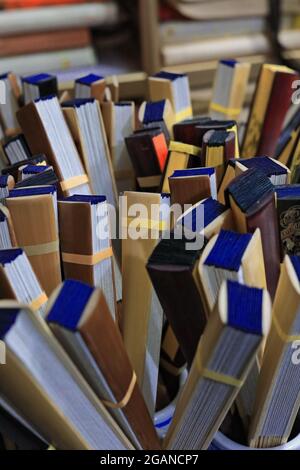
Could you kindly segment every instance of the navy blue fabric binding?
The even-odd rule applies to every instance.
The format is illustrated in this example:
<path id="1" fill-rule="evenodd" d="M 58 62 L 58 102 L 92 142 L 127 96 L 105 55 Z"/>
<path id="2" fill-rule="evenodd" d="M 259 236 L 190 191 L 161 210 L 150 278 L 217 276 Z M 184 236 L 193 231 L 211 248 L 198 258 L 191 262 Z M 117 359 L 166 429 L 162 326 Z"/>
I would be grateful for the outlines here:
<path id="1" fill-rule="evenodd" d="M 227 307 L 228 317 L 227 324 L 233 328 L 257 335 L 262 335 L 262 313 L 263 289 L 253 288 L 231 281 L 227 281 Z"/>
<path id="2" fill-rule="evenodd" d="M 203 116 L 193 116 L 195 117 L 185 119 L 179 123 L 181 124 L 179 125 L 184 124 L 193 124 L 193 123 L 198 125 L 207 124 L 212 121 L 211 118 Z"/>
<path id="3" fill-rule="evenodd" d="M 49 101 L 54 99 L 57 100 L 57 96 L 53 94 L 49 94 L 51 95 L 43 96 L 42 96 L 38 98 L 35 101 L 34 99 L 34 103 L 44 102 L 45 101 Z"/>
<path id="4" fill-rule="evenodd" d="M 234 59 L 223 59 L 225 60 L 220 60 L 220 63 L 228 66 L 233 67 L 239 62 Z"/>
<path id="5" fill-rule="evenodd" d="M 10 249 L 0 250 L 0 264 L 3 265 L 7 264 L 14 261 L 17 257 L 23 254 L 23 250 L 19 248 L 12 248 L 14 249 Z"/>
<path id="6" fill-rule="evenodd" d="M 221 231 L 218 236 L 214 246 L 206 259 L 204 264 L 208 266 L 213 266 L 217 268 L 220 268 L 233 271 L 238 271 L 240 267 L 242 258 L 247 247 L 252 237 L 252 234 L 240 234 L 235 232 L 222 230 Z"/>
<path id="7" fill-rule="evenodd" d="M 2 169 L 2 174 L 7 174 L 9 175 L 11 170 L 14 169 L 18 169 L 21 167 L 19 166 L 24 166 L 30 164 L 46 163 L 46 156 L 43 154 L 39 154 L 32 156 L 30 155 L 22 161 L 11 165 Z"/>
<path id="8" fill-rule="evenodd" d="M 178 170 L 175 170 L 171 176 L 173 178 L 178 177 L 182 177 L 197 176 L 206 175 L 210 176 L 214 174 L 215 172 L 215 168 L 209 167 L 202 167 L 200 168 L 194 168 Z"/>
<path id="9" fill-rule="evenodd" d="M 161 239 L 148 260 L 147 266 L 156 265 L 194 266 L 197 259 L 199 259 L 200 255 L 202 252 L 202 248 L 198 249 L 186 249 L 186 244 L 191 242 L 194 240 L 186 239 L 183 235 L 179 240 L 174 236 L 174 232 L 170 232 L 170 238 Z"/>
<path id="10" fill-rule="evenodd" d="M 162 101 L 151 102 L 147 102 L 145 107 L 145 111 L 143 121 L 144 124 L 147 124 L 163 120 L 163 116 L 165 105 L 165 100 L 160 100 Z"/>
<path id="11" fill-rule="evenodd" d="M 114 103 L 114 106 L 117 107 L 126 107 L 130 106 L 130 107 L 132 106 L 132 102 L 128 101 L 124 101 L 120 102 Z"/>
<path id="12" fill-rule="evenodd" d="M 215 130 L 210 137 L 208 143 L 209 147 L 216 147 L 224 145 L 230 133 L 224 130 Z"/>
<path id="13" fill-rule="evenodd" d="M 300 257 L 296 255 L 291 255 L 290 258 L 291 261 L 295 271 L 297 275 L 298 281 L 300 281 Z"/>
<path id="14" fill-rule="evenodd" d="M 182 225 L 187 228 L 194 232 L 200 232 L 206 227 L 214 220 L 222 214 L 227 210 L 226 206 L 217 201 L 212 198 L 207 198 L 205 201 L 195 207 L 190 213 L 183 217 L 182 221 Z M 204 221 L 202 219 L 201 214 L 202 206 L 204 213 Z M 203 228 L 203 223 L 205 224 Z"/>
<path id="15" fill-rule="evenodd" d="M 68 202 L 82 202 L 89 203 L 92 205 L 94 205 L 105 202 L 106 200 L 106 196 L 99 195 L 72 195 L 72 196 L 62 199 L 61 200 L 61 201 Z"/>
<path id="16" fill-rule="evenodd" d="M 49 169 L 50 168 L 49 166 L 39 165 L 27 165 L 22 171 L 22 173 L 27 175 L 30 174 L 38 174 L 43 172 Z"/>
<path id="17" fill-rule="evenodd" d="M 226 126 L 226 129 L 231 128 L 237 125 L 237 122 L 234 120 L 216 120 L 212 119 L 203 123 L 203 125 L 208 125 L 212 128 L 216 126 L 218 129 L 218 126 Z"/>
<path id="18" fill-rule="evenodd" d="M 10 191 L 9 190 L 9 194 L 8 198 L 22 197 L 29 196 L 42 195 L 53 194 L 57 191 L 56 190 L 55 186 L 36 186 L 38 187 L 33 187 L 18 189 L 14 189 Z"/>
<path id="19" fill-rule="evenodd" d="M 300 197 L 300 185 L 283 185 L 279 186 L 276 186 L 275 189 L 276 194 L 278 199 L 282 199 L 291 197 L 296 198 Z"/>
<path id="20" fill-rule="evenodd" d="M 8 72 L 6 73 L 0 75 L 0 80 L 5 80 L 11 72 Z"/>
<path id="21" fill-rule="evenodd" d="M 152 77 L 165 79 L 167 80 L 174 81 L 178 79 L 186 76 L 186 74 L 180 74 L 163 71 L 161 71 L 159 72 Z"/>
<path id="22" fill-rule="evenodd" d="M 83 312 L 94 290 L 95 289 L 88 285 L 78 281 L 72 280 L 66 280 L 63 285 L 56 300 L 47 317 L 47 323 L 55 323 L 63 327 L 72 331 L 76 331 L 77 326 Z"/>
<path id="23" fill-rule="evenodd" d="M 2 188 L 6 188 L 7 186 L 9 175 L 7 174 L 5 175 L 0 175 L 0 187 Z"/>
<path id="24" fill-rule="evenodd" d="M 274 191 L 274 187 L 267 176 L 260 170 L 252 168 L 235 178 L 229 185 L 225 193 L 228 200 L 228 195 L 231 195 L 236 203 L 238 205 L 242 212 L 247 213 L 248 210 L 261 199 Z"/>
<path id="25" fill-rule="evenodd" d="M 33 75 L 26 77 L 22 77 L 22 82 L 28 83 L 33 85 L 46 80 L 54 78 L 52 77 L 54 76 L 46 73 L 41 73 L 39 74 Z"/>
<path id="26" fill-rule="evenodd" d="M 75 83 L 77 83 L 89 86 L 93 83 L 104 79 L 104 77 L 92 73 L 82 77 L 81 77 L 75 80 Z"/>
<path id="27" fill-rule="evenodd" d="M 272 159 L 265 156 L 261 156 L 263 157 L 259 157 L 244 159 L 240 159 L 240 163 L 250 169 L 251 168 L 258 168 L 268 176 L 275 175 L 287 174 L 287 169 L 286 169 L 276 162 L 272 160 Z"/>
<path id="28" fill-rule="evenodd" d="M 0 208 L 0 223 L 5 221 L 6 219 L 6 215 L 5 215 Z"/>
<path id="29" fill-rule="evenodd" d="M 78 98 L 76 99 L 67 101 L 62 103 L 62 107 L 67 107 L 67 108 L 71 107 L 78 108 L 88 103 L 94 103 L 95 101 L 95 99 L 91 98 Z"/>
<path id="30" fill-rule="evenodd" d="M 212 198 L 207 198 L 202 204 L 204 207 L 204 226 L 207 227 L 210 223 L 227 210 L 226 206 L 217 201 Z"/>
<path id="31" fill-rule="evenodd" d="M 12 309 L 0 308 L 0 339 L 3 340 L 8 332 L 15 322 L 20 311 L 19 309 Z"/>

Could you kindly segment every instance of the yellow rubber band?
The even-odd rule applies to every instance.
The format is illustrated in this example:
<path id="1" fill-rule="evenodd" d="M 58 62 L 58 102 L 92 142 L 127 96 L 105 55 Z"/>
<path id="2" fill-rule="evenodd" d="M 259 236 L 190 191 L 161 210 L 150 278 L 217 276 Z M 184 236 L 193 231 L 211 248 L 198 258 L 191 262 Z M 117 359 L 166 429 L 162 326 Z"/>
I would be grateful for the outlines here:
<path id="1" fill-rule="evenodd" d="M 238 131 L 237 126 L 235 125 L 232 127 L 227 129 L 227 132 L 234 132 L 235 134 L 235 158 L 239 158 L 240 157 L 239 148 Z"/>
<path id="2" fill-rule="evenodd" d="M 68 263 L 82 265 L 93 266 L 108 258 L 112 257 L 113 255 L 112 247 L 108 247 L 108 248 L 101 251 L 97 253 L 90 255 L 83 255 L 67 253 L 63 252 L 62 254 L 62 258 L 65 263 Z"/>
<path id="3" fill-rule="evenodd" d="M 183 121 L 183 120 L 193 116 L 193 112 L 191 107 L 189 107 L 175 114 L 175 118 L 176 122 L 178 122 Z"/>
<path id="4" fill-rule="evenodd" d="M 48 298 L 44 291 L 42 292 L 39 297 L 38 297 L 31 302 L 30 304 L 30 308 L 35 311 L 36 311 L 43 305 L 48 301 Z"/>
<path id="5" fill-rule="evenodd" d="M 67 180 L 63 181 L 60 182 L 61 188 L 64 191 L 66 191 L 81 185 L 85 184 L 89 182 L 88 177 L 85 173 L 84 175 L 75 176 Z"/>
<path id="6" fill-rule="evenodd" d="M 200 156 L 199 155 L 201 151 L 201 148 L 196 146 L 191 145 L 182 143 L 181 142 L 171 141 L 169 145 L 169 151 L 172 152 L 172 151 L 176 152 L 183 153 L 196 156 Z"/>
<path id="7" fill-rule="evenodd" d="M 106 400 L 102 400 L 102 403 L 107 407 L 113 409 L 121 409 L 125 407 L 128 403 L 131 397 L 135 387 L 137 379 L 135 372 L 133 372 L 132 378 L 127 391 L 122 400 L 117 403 L 114 403 Z"/>
<path id="8" fill-rule="evenodd" d="M 223 106 L 217 103 L 210 103 L 210 108 L 211 110 L 225 114 L 233 115 L 237 116 L 240 114 L 241 110 L 237 108 L 231 108 Z"/>
<path id="9" fill-rule="evenodd" d="M 210 380 L 237 388 L 241 388 L 244 382 L 244 379 L 238 379 L 232 376 L 214 371 L 211 370 L 203 367 L 200 359 L 198 355 L 198 359 L 197 362 L 199 371 L 201 375 L 205 378 Z"/>
<path id="10" fill-rule="evenodd" d="M 165 221 L 158 221 L 149 219 L 141 219 L 137 217 L 128 217 L 127 219 L 123 219 L 122 221 L 122 225 L 124 228 L 128 228 L 129 224 L 135 221 L 136 221 L 136 227 L 142 228 L 143 229 L 154 230 L 158 230 L 162 231 L 167 229 L 169 226 L 167 222 Z"/>
<path id="11" fill-rule="evenodd" d="M 243 384 L 244 381 L 228 375 L 215 372 L 208 369 L 202 369 L 201 374 L 202 372 L 202 376 L 208 379 L 221 383 L 232 386 L 236 388 L 241 388 Z"/>
<path id="12" fill-rule="evenodd" d="M 57 240 L 47 243 L 28 246 L 23 246 L 22 248 L 29 257 L 32 256 L 37 256 L 41 255 L 50 254 L 59 251 L 59 242 L 60 241 Z"/>

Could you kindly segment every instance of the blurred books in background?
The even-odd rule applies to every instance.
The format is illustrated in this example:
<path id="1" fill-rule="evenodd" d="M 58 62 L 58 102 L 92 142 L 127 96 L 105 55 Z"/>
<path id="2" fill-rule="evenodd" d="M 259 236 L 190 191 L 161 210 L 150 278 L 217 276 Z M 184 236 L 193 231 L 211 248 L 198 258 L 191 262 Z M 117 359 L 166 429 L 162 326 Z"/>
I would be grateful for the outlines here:
<path id="1" fill-rule="evenodd" d="M 249 56 L 259 54 L 267 54 L 271 52 L 271 45 L 266 34 L 267 28 L 268 2 L 264 0 L 256 0 L 249 2 L 240 2 L 236 0 L 168 0 L 161 3 L 160 14 L 160 35 L 163 66 L 177 65 L 216 59 L 226 56 Z M 300 56 L 300 36 L 298 31 L 300 10 L 300 2 L 296 0 L 283 0 L 282 5 L 282 15 L 280 39 L 284 47 L 288 50 L 299 50 Z"/>
<path id="2" fill-rule="evenodd" d="M 119 26 L 124 23 L 125 15 L 121 13 L 117 2 L 108 0 L 89 1 L 79 0 L 1 0 L 0 5 L 0 70 L 6 71 L 11 70 L 23 75 L 37 72 L 42 69 L 46 71 L 68 70 L 77 67 L 95 66 L 99 54 L 105 63 L 110 64 L 110 60 L 107 56 L 107 51 L 111 46 L 111 42 L 117 48 L 119 43 L 124 41 L 124 27 L 120 38 Z M 128 70 L 124 63 L 120 65 L 113 57 L 112 62 L 112 73 L 121 73 Z"/>

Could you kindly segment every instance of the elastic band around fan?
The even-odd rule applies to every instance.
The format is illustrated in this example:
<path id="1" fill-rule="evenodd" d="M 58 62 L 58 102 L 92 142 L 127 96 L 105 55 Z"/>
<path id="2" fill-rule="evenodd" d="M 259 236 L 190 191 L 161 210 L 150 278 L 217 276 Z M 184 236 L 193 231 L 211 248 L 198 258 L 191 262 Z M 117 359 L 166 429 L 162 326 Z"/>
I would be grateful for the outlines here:
<path id="1" fill-rule="evenodd" d="M 127 391 L 122 399 L 118 403 L 114 403 L 106 400 L 102 400 L 102 403 L 107 407 L 113 409 L 121 409 L 125 407 L 128 403 L 132 396 L 137 379 L 135 372 L 133 372 L 132 378 Z"/>
<path id="2" fill-rule="evenodd" d="M 171 141 L 169 145 L 169 151 L 172 152 L 172 151 L 176 152 L 183 153 L 195 156 L 199 156 L 200 152 L 201 152 L 201 148 L 192 145 L 181 143 L 182 142 Z"/>
<path id="3" fill-rule="evenodd" d="M 39 296 L 30 303 L 30 308 L 34 311 L 36 311 L 45 304 L 48 300 L 48 298 L 44 291 Z"/>
<path id="4" fill-rule="evenodd" d="M 241 110 L 237 108 L 231 108 L 223 106 L 217 103 L 211 103 L 210 105 L 210 109 L 214 111 L 226 114 L 237 116 L 239 115 Z"/>
<path id="5" fill-rule="evenodd" d="M 62 254 L 62 258 L 65 263 L 68 263 L 82 265 L 93 266 L 108 258 L 112 257 L 113 255 L 112 247 L 108 247 L 108 248 L 101 251 L 97 253 L 90 255 L 84 255 L 67 253 L 63 252 Z"/>
<path id="6" fill-rule="evenodd" d="M 85 173 L 84 175 L 75 176 L 66 180 L 60 182 L 61 188 L 64 191 L 66 191 L 81 185 L 85 184 L 89 182 L 88 177 Z"/>
<path id="7" fill-rule="evenodd" d="M 198 356 L 196 362 L 197 360 L 197 364 L 198 370 L 203 377 L 210 380 L 227 385 L 237 388 L 241 388 L 243 386 L 245 378 L 239 379 L 232 376 L 214 371 L 211 370 L 203 367 L 202 364 L 200 357 Z"/>
<path id="8" fill-rule="evenodd" d="M 50 254 L 58 251 L 59 249 L 59 242 L 60 241 L 56 240 L 54 241 L 42 244 L 32 245 L 28 246 L 24 246 L 22 247 L 25 252 L 29 257 L 32 256 L 37 256 L 41 255 Z"/>
<path id="9" fill-rule="evenodd" d="M 192 108 L 190 107 L 187 108 L 175 114 L 175 118 L 176 122 L 179 122 L 184 120 L 193 116 Z"/>
<path id="10" fill-rule="evenodd" d="M 124 228 L 128 228 L 129 223 L 136 221 L 136 227 L 138 227 L 142 229 L 154 230 L 158 230 L 162 231 L 167 229 L 169 224 L 165 221 L 160 221 L 148 219 L 143 219 L 132 217 L 128 217 L 127 219 L 123 219 L 122 221 L 122 225 Z"/>

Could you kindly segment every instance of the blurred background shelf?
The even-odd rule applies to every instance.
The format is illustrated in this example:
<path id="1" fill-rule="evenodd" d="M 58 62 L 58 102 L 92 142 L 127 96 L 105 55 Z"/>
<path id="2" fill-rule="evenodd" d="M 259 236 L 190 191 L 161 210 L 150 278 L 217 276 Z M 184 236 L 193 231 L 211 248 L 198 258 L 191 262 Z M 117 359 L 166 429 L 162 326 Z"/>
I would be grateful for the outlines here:
<path id="1" fill-rule="evenodd" d="M 144 71 L 151 75 L 160 69 L 188 74 L 192 91 L 194 113 L 207 113 L 213 80 L 219 59 L 234 57 L 252 64 L 248 96 L 248 103 L 252 99 L 253 83 L 257 77 L 261 63 L 271 62 L 275 63 L 290 59 L 299 69 L 300 61 L 300 0 L 254 0 L 250 2 L 235 0 L 139 0 L 139 19 L 142 65 Z M 279 56 L 278 45 L 274 43 L 274 21 L 279 23 L 280 30 L 278 36 L 282 49 Z"/>
<path id="2" fill-rule="evenodd" d="M 0 13 L 0 71 L 4 72 L 11 70 L 22 75 L 34 73 L 41 70 L 48 72 L 73 71 L 76 75 L 80 68 L 100 66 L 103 70 L 102 75 L 108 75 L 139 70 L 139 55 L 137 50 L 133 50 L 132 33 L 128 17 L 118 2 L 109 0 L 88 1 L 80 0 L 7 0 L 1 1 L 2 9 Z"/>
<path id="3" fill-rule="evenodd" d="M 185 65 L 188 70 L 192 64 L 216 60 L 226 57 L 244 56 L 250 59 L 255 56 L 260 55 L 274 59 L 274 46 L 271 40 L 270 29 L 270 17 L 273 9 L 280 5 L 281 9 L 279 38 L 282 45 L 287 51 L 294 51 L 300 48 L 300 0 L 282 0 L 281 2 L 269 0 L 253 0 L 249 2 L 242 2 L 238 0 L 146 0 L 139 0 L 140 12 L 140 27 L 143 63 L 143 69 L 150 74 L 163 67 Z"/>
<path id="4" fill-rule="evenodd" d="M 237 0 L 53 0 L 0 0 L 0 74 L 10 71 L 25 75 L 42 71 L 57 74 L 61 89 L 70 89 L 74 79 L 83 74 L 94 73 L 105 76 L 119 75 L 121 99 L 144 97 L 146 93 L 146 74 L 151 74 L 162 68 L 169 70 L 188 73 L 197 108 L 204 109 L 209 101 L 209 92 L 219 58 L 233 57 L 251 62 L 251 81 L 255 81 L 261 62 L 278 62 L 278 53 L 270 32 L 270 15 L 281 2 L 280 29 L 279 39 L 284 47 L 283 57 L 300 62 L 300 0 L 254 0 L 250 2 Z"/>

